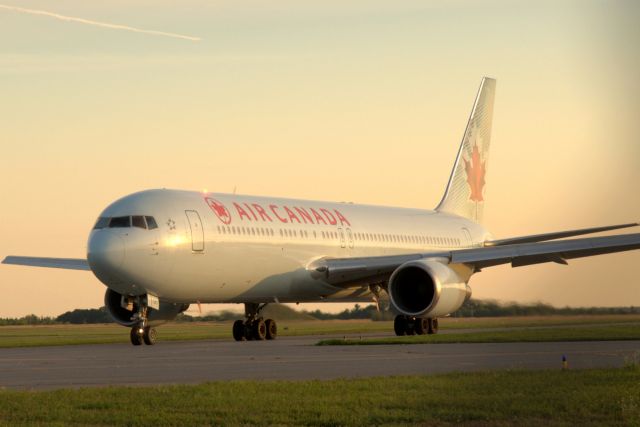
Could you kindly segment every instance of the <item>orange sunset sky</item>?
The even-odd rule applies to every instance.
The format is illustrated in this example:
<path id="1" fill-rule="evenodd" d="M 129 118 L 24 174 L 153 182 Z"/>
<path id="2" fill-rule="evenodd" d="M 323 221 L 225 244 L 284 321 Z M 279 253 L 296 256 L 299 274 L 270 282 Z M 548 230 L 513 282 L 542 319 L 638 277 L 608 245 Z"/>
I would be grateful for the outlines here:
<path id="1" fill-rule="evenodd" d="M 68 1 L 0 0 L 0 145 L 0 259 L 7 255 L 84 257 L 88 233 L 101 210 L 118 197 L 147 188 L 177 188 L 326 200 L 431 209 L 440 201 L 482 75 L 497 78 L 491 157 L 487 174 L 485 224 L 497 238 L 567 229 L 640 221 L 640 141 L 637 130 L 640 107 L 640 3 L 633 1 L 270 1 Z M 475 297 L 524 302 L 542 301 L 560 306 L 640 306 L 639 251 L 572 261 L 568 267 L 550 264 L 514 269 L 506 266 L 487 269 L 470 281 Z M 73 308 L 101 307 L 105 287 L 90 273 L 0 265 L 0 317 L 59 314 Z M 57 18 L 18 10 L 14 7 L 171 34 L 151 33 Z"/>

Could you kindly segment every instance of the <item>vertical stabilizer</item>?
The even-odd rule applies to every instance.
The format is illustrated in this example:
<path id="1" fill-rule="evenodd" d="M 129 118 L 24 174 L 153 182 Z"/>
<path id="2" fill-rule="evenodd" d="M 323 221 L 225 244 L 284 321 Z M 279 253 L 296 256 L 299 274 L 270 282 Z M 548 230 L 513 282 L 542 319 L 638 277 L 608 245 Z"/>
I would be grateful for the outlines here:
<path id="1" fill-rule="evenodd" d="M 479 223 L 482 221 L 484 202 L 485 177 L 488 163 L 495 89 L 496 83 L 495 79 L 484 77 L 482 81 L 461 143 L 451 175 L 444 195 L 436 210 L 461 216 Z"/>

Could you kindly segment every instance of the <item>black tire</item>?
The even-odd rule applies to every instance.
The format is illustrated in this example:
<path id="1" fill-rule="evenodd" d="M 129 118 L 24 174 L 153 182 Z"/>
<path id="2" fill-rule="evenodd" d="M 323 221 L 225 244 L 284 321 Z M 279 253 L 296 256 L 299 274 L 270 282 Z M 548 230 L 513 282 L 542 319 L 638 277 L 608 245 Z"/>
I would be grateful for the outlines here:
<path id="1" fill-rule="evenodd" d="M 277 325 L 275 320 L 271 319 L 267 319 L 265 322 L 266 328 L 266 339 L 268 340 L 272 340 L 276 339 L 277 335 Z"/>
<path id="2" fill-rule="evenodd" d="M 252 327 L 251 327 L 253 339 L 258 340 L 264 340 L 266 339 L 267 331 L 266 325 L 263 319 L 261 318 L 256 320 L 252 323 Z"/>
<path id="3" fill-rule="evenodd" d="M 406 335 L 407 329 L 407 325 L 408 323 L 406 317 L 402 315 L 397 315 L 394 320 L 394 331 L 397 336 L 402 336 Z"/>
<path id="4" fill-rule="evenodd" d="M 239 341 L 244 341 L 245 339 L 245 326 L 243 321 L 241 320 L 237 320 L 233 323 L 232 332 L 232 333 L 234 340 Z"/>
<path id="5" fill-rule="evenodd" d="M 427 333 L 428 333 L 429 327 L 430 324 L 428 319 L 424 318 L 416 318 L 415 320 L 414 327 L 415 333 L 418 335 L 423 335 Z"/>
<path id="6" fill-rule="evenodd" d="M 254 340 L 253 328 L 254 322 L 245 322 L 244 336 L 247 341 L 251 341 Z"/>
<path id="7" fill-rule="evenodd" d="M 438 332 L 439 327 L 438 320 L 437 318 L 431 318 L 433 319 L 429 319 L 429 326 L 428 333 L 431 334 L 437 334 Z"/>
<path id="8" fill-rule="evenodd" d="M 139 332 L 138 327 L 132 327 L 130 331 L 130 340 L 132 345 L 137 346 L 141 345 L 143 342 L 143 338 L 141 334 Z"/>
<path id="9" fill-rule="evenodd" d="M 147 327 L 144 328 L 143 339 L 145 344 L 148 345 L 154 345 L 157 341 L 157 333 L 155 328 Z"/>

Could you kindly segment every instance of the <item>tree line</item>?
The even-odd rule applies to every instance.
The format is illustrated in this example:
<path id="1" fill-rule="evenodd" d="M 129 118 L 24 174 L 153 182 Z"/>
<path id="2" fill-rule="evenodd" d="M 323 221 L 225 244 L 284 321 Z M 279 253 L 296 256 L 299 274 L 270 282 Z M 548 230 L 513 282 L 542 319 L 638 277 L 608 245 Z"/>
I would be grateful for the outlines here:
<path id="1" fill-rule="evenodd" d="M 640 307 L 631 306 L 627 307 L 555 307 L 551 305 L 542 303 L 527 304 L 513 303 L 506 303 L 490 300 L 482 300 L 470 299 L 457 311 L 451 316 L 456 317 L 495 317 L 518 316 L 571 315 L 600 315 L 623 314 L 640 314 Z M 395 313 L 387 308 L 379 310 L 372 304 L 363 306 L 356 304 L 352 309 L 346 309 L 338 313 L 327 313 L 320 310 L 306 311 L 297 311 L 286 306 L 273 305 L 278 307 L 274 312 L 270 313 L 271 317 L 284 320 L 333 320 L 370 319 L 374 321 L 393 320 Z M 32 314 L 18 318 L 0 318 L 0 326 L 24 325 L 81 324 L 114 323 L 104 306 L 98 309 L 78 309 L 66 312 L 56 317 L 45 317 Z M 181 313 L 176 319 L 177 322 L 229 321 L 243 318 L 242 313 L 226 310 L 218 313 L 196 316 Z"/>

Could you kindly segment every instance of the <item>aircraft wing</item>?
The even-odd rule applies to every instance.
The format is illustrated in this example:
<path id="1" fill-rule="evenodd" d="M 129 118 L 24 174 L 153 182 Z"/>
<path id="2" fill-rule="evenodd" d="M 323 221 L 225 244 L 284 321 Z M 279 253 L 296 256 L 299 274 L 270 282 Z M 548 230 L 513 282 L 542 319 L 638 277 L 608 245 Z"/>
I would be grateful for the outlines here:
<path id="1" fill-rule="evenodd" d="M 485 242 L 483 246 L 499 246 L 523 243 L 529 243 L 545 241 L 577 236 L 579 235 L 590 234 L 638 226 L 640 223 L 627 223 L 629 224 L 624 224 L 600 227 L 573 230 L 569 230 L 557 232 L 532 235 L 495 240 Z"/>
<path id="2" fill-rule="evenodd" d="M 477 269 L 508 263 L 515 267 L 548 262 L 554 262 L 562 264 L 567 264 L 566 260 L 571 259 L 605 254 L 640 249 L 640 233 L 622 235 L 564 240 L 551 242 L 531 243 L 526 243 L 492 247 L 476 248 L 451 251 L 450 263 L 461 263 L 473 265 Z"/>
<path id="3" fill-rule="evenodd" d="M 54 258 L 33 257 L 13 256 L 8 256 L 1 262 L 4 264 L 20 265 L 29 266 L 54 268 L 91 271 L 88 264 L 87 259 Z"/>
<path id="4" fill-rule="evenodd" d="M 433 259 L 449 264 L 463 264 L 473 267 L 475 271 L 488 267 L 509 263 L 514 267 L 550 262 L 566 264 L 569 259 L 640 249 L 640 233 L 622 235 L 564 240 L 548 242 L 525 243 L 444 251 L 439 251 L 390 256 L 334 259 L 322 258 L 311 263 L 308 267 L 316 277 L 321 278 L 335 286 L 351 286 L 368 281 L 369 283 L 388 280 L 392 272 L 403 263 L 426 258 Z"/>

